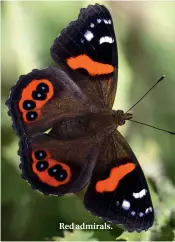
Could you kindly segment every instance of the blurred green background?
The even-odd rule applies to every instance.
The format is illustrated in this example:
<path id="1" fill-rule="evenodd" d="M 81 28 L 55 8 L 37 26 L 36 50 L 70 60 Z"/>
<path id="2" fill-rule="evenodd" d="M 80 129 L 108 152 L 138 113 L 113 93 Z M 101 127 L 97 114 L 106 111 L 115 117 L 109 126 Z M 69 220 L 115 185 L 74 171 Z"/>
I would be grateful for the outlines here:
<path id="1" fill-rule="evenodd" d="M 33 190 L 20 176 L 19 163 L 19 158 L 17 154 L 18 146 L 18 139 L 11 127 L 11 120 L 7 113 L 7 109 L 4 103 L 8 97 L 10 88 L 16 81 L 21 74 L 25 74 L 36 68 L 43 68 L 50 65 L 56 66 L 50 56 L 50 48 L 54 40 L 61 30 L 77 17 L 81 7 L 86 7 L 90 2 L 81 1 L 77 2 L 43 2 L 6 2 L 1 2 L 2 12 L 2 161 L 1 165 L 2 177 L 2 215 L 2 240 L 52 240 L 74 240 L 78 241 L 91 240 L 130 240 L 134 241 L 143 240 L 173 240 L 175 233 L 174 213 L 175 209 L 175 190 L 174 186 L 175 180 L 175 137 L 169 134 L 137 124 L 129 122 L 119 129 L 126 138 L 133 149 L 148 179 L 156 213 L 156 220 L 152 229 L 147 232 L 130 234 L 113 225 L 113 230 L 103 230 L 75 231 L 70 234 L 59 229 L 59 222 L 69 223 L 104 223 L 101 219 L 95 217 L 85 210 L 82 201 L 82 194 L 61 197 L 45 196 Z M 175 2 L 109 2 L 103 2 L 109 9 L 113 17 L 118 44 L 119 58 L 119 83 L 114 108 L 126 110 L 140 98 L 156 81 L 163 73 L 167 78 L 161 83 L 139 104 L 133 110 L 134 119 L 146 123 L 170 130 L 175 131 L 175 27 Z"/>

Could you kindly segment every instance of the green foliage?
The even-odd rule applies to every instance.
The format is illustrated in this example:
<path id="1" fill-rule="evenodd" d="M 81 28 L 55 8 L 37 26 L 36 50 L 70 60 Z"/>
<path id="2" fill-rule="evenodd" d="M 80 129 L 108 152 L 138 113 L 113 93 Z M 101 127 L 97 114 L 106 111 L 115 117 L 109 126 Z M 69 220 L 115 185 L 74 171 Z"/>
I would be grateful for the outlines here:
<path id="1" fill-rule="evenodd" d="M 77 224 L 104 223 L 101 219 L 94 216 L 84 209 L 82 200 L 84 191 L 76 195 L 68 195 L 63 197 L 45 196 L 32 189 L 20 176 L 18 149 L 18 139 L 11 127 L 11 121 L 4 103 L 8 97 L 10 89 L 20 75 L 30 72 L 33 68 L 43 68 L 50 65 L 57 66 L 50 57 L 49 50 L 55 38 L 68 23 L 77 18 L 80 8 L 88 5 L 84 2 L 54 2 L 50 1 L 32 2 L 7 2 L 2 2 L 2 115 L 2 161 L 1 165 L 2 177 L 2 240 L 33 240 L 38 241 L 43 240 L 68 241 L 111 241 L 118 240 L 139 241 L 168 240 L 173 241 L 175 237 L 175 190 L 174 186 L 175 180 L 174 172 L 175 168 L 175 161 L 174 136 L 128 122 L 120 131 L 128 140 L 144 170 L 147 177 L 151 179 L 150 186 L 151 194 L 156 212 L 156 220 L 153 227 L 149 231 L 140 233 L 127 233 L 114 224 L 111 230 L 75 230 L 70 232 L 59 229 L 59 223 L 71 224 L 73 222 Z M 118 41 L 119 57 L 119 79 L 118 90 L 114 109 L 127 109 L 141 97 L 147 90 L 162 74 L 166 74 L 167 78 L 137 106 L 133 110 L 135 120 L 147 123 L 171 130 L 175 130 L 175 115 L 174 111 L 175 101 L 174 91 L 175 83 L 174 65 L 175 61 L 175 33 L 174 28 L 175 16 L 174 12 L 175 2 L 106 2 L 105 4 L 111 10 L 114 21 Z"/>
<path id="2" fill-rule="evenodd" d="M 72 232 L 64 232 L 64 238 L 56 237 L 53 238 L 54 241 L 94 241 L 94 242 L 99 240 L 93 239 L 93 232 L 87 232 L 80 230 L 75 230 L 75 231 L 71 233 Z"/>

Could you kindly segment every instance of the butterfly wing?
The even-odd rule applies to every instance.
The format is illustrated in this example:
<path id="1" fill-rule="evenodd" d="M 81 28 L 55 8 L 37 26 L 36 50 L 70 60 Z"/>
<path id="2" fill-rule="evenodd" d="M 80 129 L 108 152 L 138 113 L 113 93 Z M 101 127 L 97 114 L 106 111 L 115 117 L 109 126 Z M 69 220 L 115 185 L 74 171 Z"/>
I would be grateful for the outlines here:
<path id="1" fill-rule="evenodd" d="M 59 140 L 55 138 L 48 134 L 43 134 L 28 138 L 22 138 L 20 143 L 20 147 L 19 154 L 21 158 L 21 162 L 20 167 L 22 170 L 22 177 L 29 182 L 33 189 L 37 189 L 46 195 L 51 194 L 59 195 L 63 195 L 67 193 L 75 193 L 79 191 L 86 185 L 89 180 L 92 171 L 94 167 L 96 158 L 98 153 L 98 147 L 94 145 L 94 138 L 81 138 L 73 140 Z"/>
<path id="2" fill-rule="evenodd" d="M 81 9 L 78 19 L 75 21 L 70 23 L 68 27 L 64 29 L 56 39 L 51 49 L 51 54 L 53 58 L 71 77 L 81 88 L 88 96 L 92 102 L 103 106 L 104 107 L 112 108 L 115 96 L 117 85 L 118 63 L 117 47 L 113 24 L 112 17 L 104 5 L 94 4 L 96 5 L 90 5 L 86 8 Z"/>
<path id="3" fill-rule="evenodd" d="M 14 87 L 11 90 L 10 97 L 6 103 L 9 109 L 9 113 L 12 117 L 13 121 L 13 126 L 16 131 L 19 135 L 30 135 L 42 132 L 52 127 L 58 120 L 69 117 L 74 117 L 79 114 L 87 113 L 96 109 L 92 104 L 90 106 L 87 99 L 82 93 L 79 87 L 62 71 L 53 67 L 49 67 L 41 70 L 34 70 L 30 73 L 26 75 L 21 76 Z"/>
<path id="4" fill-rule="evenodd" d="M 134 154 L 126 141 L 117 130 L 110 134 L 103 144 L 99 155 L 97 164 L 95 168 L 88 188 L 85 195 L 84 201 L 86 208 L 96 215 L 103 218 L 103 219 L 117 224 L 121 224 L 129 231 L 139 231 L 146 230 L 153 225 L 154 217 L 154 212 L 147 183 L 142 170 Z"/>
<path id="5" fill-rule="evenodd" d="M 19 154 L 21 158 L 21 162 L 22 176 L 35 188 L 46 194 L 54 194 L 61 195 L 67 193 L 79 191 L 85 186 L 89 179 L 91 172 L 94 167 L 96 154 L 98 150 L 94 144 L 95 139 L 92 134 L 85 138 L 87 131 L 85 114 L 96 111 L 97 107 L 89 104 L 87 98 L 82 93 L 79 87 L 62 71 L 52 66 L 42 70 L 34 70 L 30 73 L 20 77 L 16 85 L 12 88 L 10 96 L 7 102 L 9 113 L 12 117 L 13 121 L 13 126 L 17 133 L 21 137 Z M 44 133 L 46 130 L 48 134 Z"/>

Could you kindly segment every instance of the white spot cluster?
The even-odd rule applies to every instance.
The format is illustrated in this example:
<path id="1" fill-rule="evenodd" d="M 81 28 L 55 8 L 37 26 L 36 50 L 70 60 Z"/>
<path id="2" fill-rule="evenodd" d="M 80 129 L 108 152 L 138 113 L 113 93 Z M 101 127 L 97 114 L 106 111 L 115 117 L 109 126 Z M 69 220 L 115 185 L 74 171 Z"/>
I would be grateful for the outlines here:
<path id="1" fill-rule="evenodd" d="M 112 23 L 111 19 L 106 20 L 108 19 L 97 19 L 97 23 L 99 23 L 99 25 L 102 21 L 106 24 L 112 24 Z"/>
<path id="2" fill-rule="evenodd" d="M 150 212 L 152 212 L 152 208 L 150 207 L 146 209 L 145 213 L 141 212 L 139 212 L 138 216 L 139 214 L 139 217 L 142 217 Z M 136 214 L 135 210 L 134 212 L 133 210 L 131 213 L 132 216 L 135 216 Z"/>
<path id="3" fill-rule="evenodd" d="M 141 191 L 137 193 L 133 193 L 133 197 L 136 199 L 141 199 L 143 197 L 147 194 L 147 190 L 146 189 L 142 189 Z"/>
<path id="4" fill-rule="evenodd" d="M 128 210 L 130 209 L 131 205 L 131 203 L 129 201 L 125 200 L 123 200 L 122 205 L 121 205 L 123 209 L 127 211 Z M 151 213 L 153 211 L 152 207 L 148 207 L 145 211 L 145 213 L 143 212 L 139 212 L 138 215 L 140 217 L 142 217 L 149 213 Z M 132 210 L 131 213 L 132 216 L 136 216 L 137 213 L 136 212 Z M 119 201 L 118 202 L 117 200 L 116 205 L 119 206 Z"/>
<path id="5" fill-rule="evenodd" d="M 108 36 L 103 36 L 105 37 L 101 37 L 99 41 L 100 45 L 101 44 L 106 42 L 107 43 L 113 43 L 114 41 L 114 39 Z M 84 35 L 85 39 L 90 42 L 94 37 L 94 34 L 89 30 L 87 30 Z M 111 19 L 102 19 L 98 18 L 96 21 L 99 25 L 102 21 L 106 24 L 110 24 L 112 23 Z M 94 28 L 95 26 L 95 24 L 91 22 L 90 24 L 90 28 Z M 79 40 L 84 44 L 84 40 L 83 39 Z"/>
<path id="6" fill-rule="evenodd" d="M 111 24 L 112 23 L 110 19 L 109 20 L 103 19 L 104 23 L 107 24 Z"/>
<path id="7" fill-rule="evenodd" d="M 109 36 L 103 36 L 105 37 L 101 37 L 99 41 L 100 44 L 105 43 L 110 43 L 110 44 L 114 42 L 114 39 Z"/>
<path id="8" fill-rule="evenodd" d="M 92 40 L 94 36 L 92 32 L 91 31 L 87 30 L 84 35 L 84 37 L 85 37 L 87 41 L 91 41 Z"/>

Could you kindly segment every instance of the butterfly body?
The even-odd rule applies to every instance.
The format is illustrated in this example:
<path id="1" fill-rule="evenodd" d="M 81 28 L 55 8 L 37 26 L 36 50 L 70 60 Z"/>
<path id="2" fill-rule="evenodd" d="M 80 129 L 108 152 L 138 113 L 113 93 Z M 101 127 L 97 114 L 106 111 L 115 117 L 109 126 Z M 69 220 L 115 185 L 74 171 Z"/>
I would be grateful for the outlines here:
<path id="1" fill-rule="evenodd" d="M 117 224 L 121 224 L 129 231 L 140 231 L 149 229 L 152 225 L 154 220 L 154 212 L 146 180 L 137 159 L 129 145 L 119 132 L 117 128 L 133 117 L 131 113 L 125 113 L 121 110 L 112 110 L 117 87 L 118 65 L 117 43 L 115 36 L 112 18 L 109 11 L 102 5 L 96 4 L 81 10 L 78 19 L 69 24 L 56 39 L 51 49 L 51 55 L 61 68 L 49 67 L 40 70 L 36 69 L 29 73 L 20 77 L 15 85 L 11 90 L 10 96 L 6 103 L 13 122 L 13 127 L 20 138 L 19 149 L 19 154 L 21 162 L 22 177 L 34 188 L 47 195 L 51 194 L 59 196 L 69 193 L 75 193 L 80 191 L 89 183 L 84 199 L 85 207 L 94 214 L 106 220 Z"/>
<path id="2" fill-rule="evenodd" d="M 64 120 L 64 119 L 60 121 L 54 126 L 53 126 L 52 130 L 49 134 L 55 135 L 58 139 L 66 139 L 82 137 L 100 135 L 98 136 L 102 138 L 105 134 L 106 135 L 110 133 L 115 129 L 117 125 L 113 116 L 112 113 L 105 112 L 103 113 L 91 113 L 80 116 L 78 116 L 75 118 L 68 118 Z"/>

